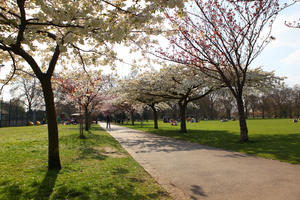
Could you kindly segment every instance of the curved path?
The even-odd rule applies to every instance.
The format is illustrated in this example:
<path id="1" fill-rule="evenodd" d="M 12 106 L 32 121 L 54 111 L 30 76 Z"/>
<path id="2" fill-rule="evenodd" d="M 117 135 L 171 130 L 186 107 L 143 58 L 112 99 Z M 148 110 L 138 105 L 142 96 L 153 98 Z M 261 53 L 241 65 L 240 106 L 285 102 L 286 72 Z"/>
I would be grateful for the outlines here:
<path id="1" fill-rule="evenodd" d="M 147 133 L 119 126 L 111 125 L 112 129 L 108 131 L 131 155 L 139 164 L 167 190 L 174 199 L 182 200 L 186 199 L 213 200 L 300 200 L 300 166 L 243 154 L 214 148 L 193 143 L 181 141 L 170 138 Z M 99 123 L 105 129 L 105 123 Z"/>

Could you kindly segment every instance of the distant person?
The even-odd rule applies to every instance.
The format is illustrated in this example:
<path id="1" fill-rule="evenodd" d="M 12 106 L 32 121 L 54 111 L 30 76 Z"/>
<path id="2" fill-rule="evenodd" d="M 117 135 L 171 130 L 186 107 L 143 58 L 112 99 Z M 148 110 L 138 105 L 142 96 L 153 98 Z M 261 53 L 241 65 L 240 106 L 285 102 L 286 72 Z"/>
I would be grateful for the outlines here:
<path id="1" fill-rule="evenodd" d="M 106 124 L 106 129 L 111 129 L 111 124 L 110 126 L 111 119 L 109 115 L 108 114 L 106 118 L 107 126 Z"/>
<path id="2" fill-rule="evenodd" d="M 297 117 L 294 117 L 293 121 L 294 123 L 298 122 Z"/>

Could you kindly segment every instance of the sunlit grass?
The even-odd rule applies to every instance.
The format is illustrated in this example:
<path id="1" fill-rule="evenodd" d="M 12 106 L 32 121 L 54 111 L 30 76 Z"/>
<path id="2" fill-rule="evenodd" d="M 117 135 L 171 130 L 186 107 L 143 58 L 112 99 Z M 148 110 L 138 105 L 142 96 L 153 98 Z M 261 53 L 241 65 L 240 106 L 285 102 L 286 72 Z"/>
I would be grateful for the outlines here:
<path id="1" fill-rule="evenodd" d="M 59 127 L 60 143 L 60 155 L 63 168 L 59 171 L 51 171 L 47 172 L 47 153 L 48 143 L 46 126 L 32 127 L 22 127 L 0 128 L 0 199 L 6 200 L 23 199 L 80 199 L 84 200 L 89 199 L 101 199 L 105 200 L 120 199 L 136 200 L 145 199 L 169 199 L 168 195 L 128 154 L 109 134 L 97 126 L 93 126 L 90 132 L 85 133 L 87 139 L 79 139 L 79 134 L 78 127 L 71 125 Z"/>
<path id="2" fill-rule="evenodd" d="M 296 164 L 300 164 L 300 123 L 293 123 L 292 120 L 286 119 L 267 119 L 263 120 L 247 120 L 250 142 L 246 143 L 239 143 L 239 124 L 238 120 L 225 122 L 215 121 L 201 121 L 198 123 L 187 123 L 188 133 L 179 133 L 180 125 L 176 126 L 171 126 L 170 123 L 165 123 L 159 122 L 159 129 L 153 129 L 153 121 L 146 122 L 144 121 L 142 126 L 137 122 L 135 126 L 125 125 L 131 128 L 137 129 L 157 134 L 198 143 L 228 150 L 247 153 L 263 157 Z"/>

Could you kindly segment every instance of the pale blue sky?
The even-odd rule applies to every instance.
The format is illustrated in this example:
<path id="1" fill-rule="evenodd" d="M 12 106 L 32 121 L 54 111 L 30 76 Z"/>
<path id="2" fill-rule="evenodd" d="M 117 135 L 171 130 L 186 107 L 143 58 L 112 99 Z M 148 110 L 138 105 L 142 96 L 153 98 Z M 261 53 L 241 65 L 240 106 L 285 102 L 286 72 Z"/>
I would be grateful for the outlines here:
<path id="1" fill-rule="evenodd" d="M 272 34 L 276 39 L 269 44 L 264 50 L 257 58 L 254 62 L 252 66 L 262 66 L 264 70 L 269 71 L 273 71 L 274 69 L 276 75 L 288 77 L 285 81 L 289 86 L 293 86 L 296 84 L 300 84 L 300 29 L 295 29 L 287 27 L 284 24 L 285 21 L 292 21 L 300 19 L 300 3 L 298 3 L 292 7 L 288 8 L 281 13 L 277 18 L 273 26 Z"/>

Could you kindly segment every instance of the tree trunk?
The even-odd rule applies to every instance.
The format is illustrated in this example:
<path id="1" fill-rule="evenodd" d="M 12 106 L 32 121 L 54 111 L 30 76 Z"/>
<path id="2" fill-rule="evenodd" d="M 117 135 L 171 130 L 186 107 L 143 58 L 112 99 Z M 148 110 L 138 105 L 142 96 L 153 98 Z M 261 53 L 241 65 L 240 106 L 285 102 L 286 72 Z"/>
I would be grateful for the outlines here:
<path id="1" fill-rule="evenodd" d="M 214 118 L 214 105 L 212 102 L 210 105 L 210 119 L 213 120 Z"/>
<path id="2" fill-rule="evenodd" d="M 246 118 L 245 113 L 243 101 L 242 97 L 238 97 L 236 98 L 237 102 L 238 109 L 239 115 L 240 131 L 240 140 L 241 142 L 245 142 L 249 140 L 248 135 L 248 131 L 246 122 Z"/>
<path id="3" fill-rule="evenodd" d="M 157 111 L 154 105 L 149 106 L 152 108 L 154 121 L 154 129 L 158 129 L 158 120 Z"/>
<path id="4" fill-rule="evenodd" d="M 134 112 L 132 111 L 130 111 L 131 117 L 132 126 L 134 126 Z"/>
<path id="5" fill-rule="evenodd" d="M 265 110 L 263 106 L 262 108 L 262 119 L 266 118 L 265 117 Z"/>
<path id="6" fill-rule="evenodd" d="M 179 104 L 180 117 L 181 123 L 180 121 L 181 128 L 180 132 L 185 133 L 187 132 L 186 125 L 186 110 L 187 104 L 185 103 L 180 103 L 179 101 L 178 106 Z"/>
<path id="7" fill-rule="evenodd" d="M 79 116 L 80 120 L 79 118 L 80 122 L 79 120 L 80 126 L 79 125 L 80 132 L 80 138 L 84 139 L 82 138 L 84 138 L 83 127 L 83 119 L 82 112 L 81 111 L 82 107 L 80 104 L 80 109 L 79 113 L 80 115 Z"/>
<path id="8" fill-rule="evenodd" d="M 59 153 L 59 147 L 58 128 L 57 124 L 56 113 L 54 103 L 54 99 L 51 82 L 50 77 L 49 79 L 44 77 L 44 79 L 40 80 L 41 82 L 42 87 L 46 106 L 46 110 L 48 123 L 48 169 L 51 170 L 60 170 L 61 168 L 60 158 Z"/>
<path id="9" fill-rule="evenodd" d="M 230 109 L 226 109 L 226 115 L 227 119 L 231 119 L 231 110 Z"/>
<path id="10" fill-rule="evenodd" d="M 89 115 L 87 106 L 85 106 L 85 130 L 88 131 L 89 129 Z"/>
<path id="11" fill-rule="evenodd" d="M 247 101 L 245 105 L 243 102 L 244 113 L 245 119 L 248 119 L 249 114 L 248 105 L 248 104 Z"/>

